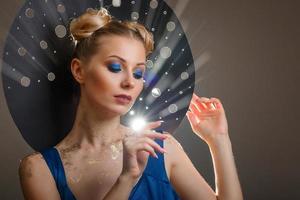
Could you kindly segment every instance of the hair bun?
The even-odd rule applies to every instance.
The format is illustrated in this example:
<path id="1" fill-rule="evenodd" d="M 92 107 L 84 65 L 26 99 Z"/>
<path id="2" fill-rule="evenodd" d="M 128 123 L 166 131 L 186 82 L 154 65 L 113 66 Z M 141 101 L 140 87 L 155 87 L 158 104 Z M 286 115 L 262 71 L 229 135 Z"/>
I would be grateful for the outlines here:
<path id="1" fill-rule="evenodd" d="M 77 18 L 73 19 L 70 24 L 70 31 L 71 35 L 77 44 L 78 40 L 79 41 L 92 35 L 95 31 L 104 26 L 109 22 L 111 21 L 112 17 L 105 8 L 102 7 L 100 10 L 96 10 L 92 8 L 90 8 L 83 14 Z"/>

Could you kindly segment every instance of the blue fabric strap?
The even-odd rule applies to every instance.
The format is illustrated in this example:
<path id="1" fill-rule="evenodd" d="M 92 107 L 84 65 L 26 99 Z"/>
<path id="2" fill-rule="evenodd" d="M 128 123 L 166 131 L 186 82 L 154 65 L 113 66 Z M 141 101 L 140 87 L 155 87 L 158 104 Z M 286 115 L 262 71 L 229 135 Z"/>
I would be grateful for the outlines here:
<path id="1" fill-rule="evenodd" d="M 56 183 L 57 188 L 59 192 L 61 199 L 62 200 L 76 200 L 74 196 L 70 190 L 67 184 L 67 182 L 63 165 L 58 152 L 56 148 L 52 147 L 41 152 L 49 168 Z"/>

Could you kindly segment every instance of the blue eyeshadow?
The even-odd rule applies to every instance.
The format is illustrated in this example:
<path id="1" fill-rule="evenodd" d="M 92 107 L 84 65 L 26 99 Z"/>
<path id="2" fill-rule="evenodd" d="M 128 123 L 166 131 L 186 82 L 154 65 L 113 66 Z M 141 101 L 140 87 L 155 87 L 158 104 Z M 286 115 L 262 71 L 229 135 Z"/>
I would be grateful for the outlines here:
<path id="1" fill-rule="evenodd" d="M 141 78 L 143 74 L 143 70 L 139 69 L 138 69 L 136 74 L 134 75 L 137 75 L 137 78 Z"/>
<path id="2" fill-rule="evenodd" d="M 120 70 L 120 64 L 116 63 L 113 63 L 108 66 L 113 70 Z"/>

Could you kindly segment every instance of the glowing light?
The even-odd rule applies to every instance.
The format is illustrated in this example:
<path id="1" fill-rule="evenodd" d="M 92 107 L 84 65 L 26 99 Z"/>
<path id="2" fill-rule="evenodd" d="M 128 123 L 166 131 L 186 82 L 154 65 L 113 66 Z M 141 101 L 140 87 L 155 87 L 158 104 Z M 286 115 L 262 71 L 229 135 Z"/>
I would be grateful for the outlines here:
<path id="1" fill-rule="evenodd" d="M 18 50 L 18 54 L 21 56 L 24 56 L 25 55 L 27 51 L 24 47 L 20 47 Z"/>
<path id="2" fill-rule="evenodd" d="M 57 36 L 57 37 L 61 38 L 65 37 L 67 32 L 65 26 L 61 25 L 59 25 L 55 27 L 55 32 Z"/>
<path id="3" fill-rule="evenodd" d="M 139 13 L 137 12 L 133 12 L 131 13 L 131 17 L 133 20 L 137 20 L 139 17 Z"/>
<path id="4" fill-rule="evenodd" d="M 130 124 L 130 126 L 133 130 L 137 132 L 143 129 L 146 124 L 146 120 L 145 122 L 144 118 L 140 117 L 136 117 L 138 118 L 134 118 Z"/>
<path id="5" fill-rule="evenodd" d="M 151 69 L 153 66 L 154 65 L 152 61 L 151 60 L 147 60 L 146 64 L 147 68 Z"/>
<path id="6" fill-rule="evenodd" d="M 156 9 L 158 5 L 158 2 L 155 0 L 151 0 L 150 5 L 150 6 L 152 9 Z"/>
<path id="7" fill-rule="evenodd" d="M 152 96 L 156 98 L 160 96 L 161 94 L 161 92 L 159 88 L 156 88 L 152 89 Z"/>
<path id="8" fill-rule="evenodd" d="M 35 17 L 34 16 L 34 10 L 30 8 L 27 8 L 25 12 L 26 17 L 31 18 Z"/>
<path id="9" fill-rule="evenodd" d="M 170 113 L 174 113 L 177 112 L 178 108 L 176 104 L 171 104 L 170 106 L 169 104 L 168 110 Z"/>
<path id="10" fill-rule="evenodd" d="M 189 74 L 186 72 L 182 72 L 181 75 L 181 79 L 183 80 L 187 80 L 189 78 Z"/>
<path id="11" fill-rule="evenodd" d="M 121 0 L 113 0 L 112 3 L 113 6 L 116 7 L 120 7 L 121 5 Z"/>
<path id="12" fill-rule="evenodd" d="M 28 87 L 30 84 L 30 79 L 28 77 L 24 76 L 23 76 L 20 81 L 21 85 L 25 87 Z"/>
<path id="13" fill-rule="evenodd" d="M 169 32 L 171 32 L 175 30 L 176 26 L 174 22 L 171 21 L 167 23 L 167 27 L 166 27 Z"/>
<path id="14" fill-rule="evenodd" d="M 133 111 L 132 109 L 129 113 L 130 115 L 134 115 L 135 113 L 134 109 Z"/>
<path id="15" fill-rule="evenodd" d="M 43 49 L 47 49 L 48 47 L 48 45 L 46 41 L 42 40 L 40 43 L 40 47 Z"/>
<path id="16" fill-rule="evenodd" d="M 64 11 L 66 10 L 64 5 L 62 4 L 58 4 L 57 9 L 58 12 L 62 13 L 66 12 Z"/>
<path id="17" fill-rule="evenodd" d="M 172 53 L 172 50 L 168 47 L 162 47 L 160 50 L 160 54 L 162 58 L 166 58 L 165 59 L 170 57 Z"/>
<path id="18" fill-rule="evenodd" d="M 47 75 L 48 77 L 49 82 L 50 81 L 54 81 L 55 79 L 55 74 L 51 72 L 47 74 L 49 75 Z"/>

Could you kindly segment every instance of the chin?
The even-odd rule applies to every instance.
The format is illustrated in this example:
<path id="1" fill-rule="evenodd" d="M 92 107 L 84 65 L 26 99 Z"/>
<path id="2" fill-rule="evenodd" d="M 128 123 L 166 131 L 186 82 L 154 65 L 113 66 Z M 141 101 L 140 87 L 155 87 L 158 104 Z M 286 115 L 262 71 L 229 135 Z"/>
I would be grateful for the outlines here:
<path id="1" fill-rule="evenodd" d="M 120 115 L 124 115 L 130 111 L 133 105 L 131 102 L 130 104 L 126 105 L 119 105 L 117 104 L 112 107 L 114 108 L 110 108 L 111 111 L 116 114 Z"/>

